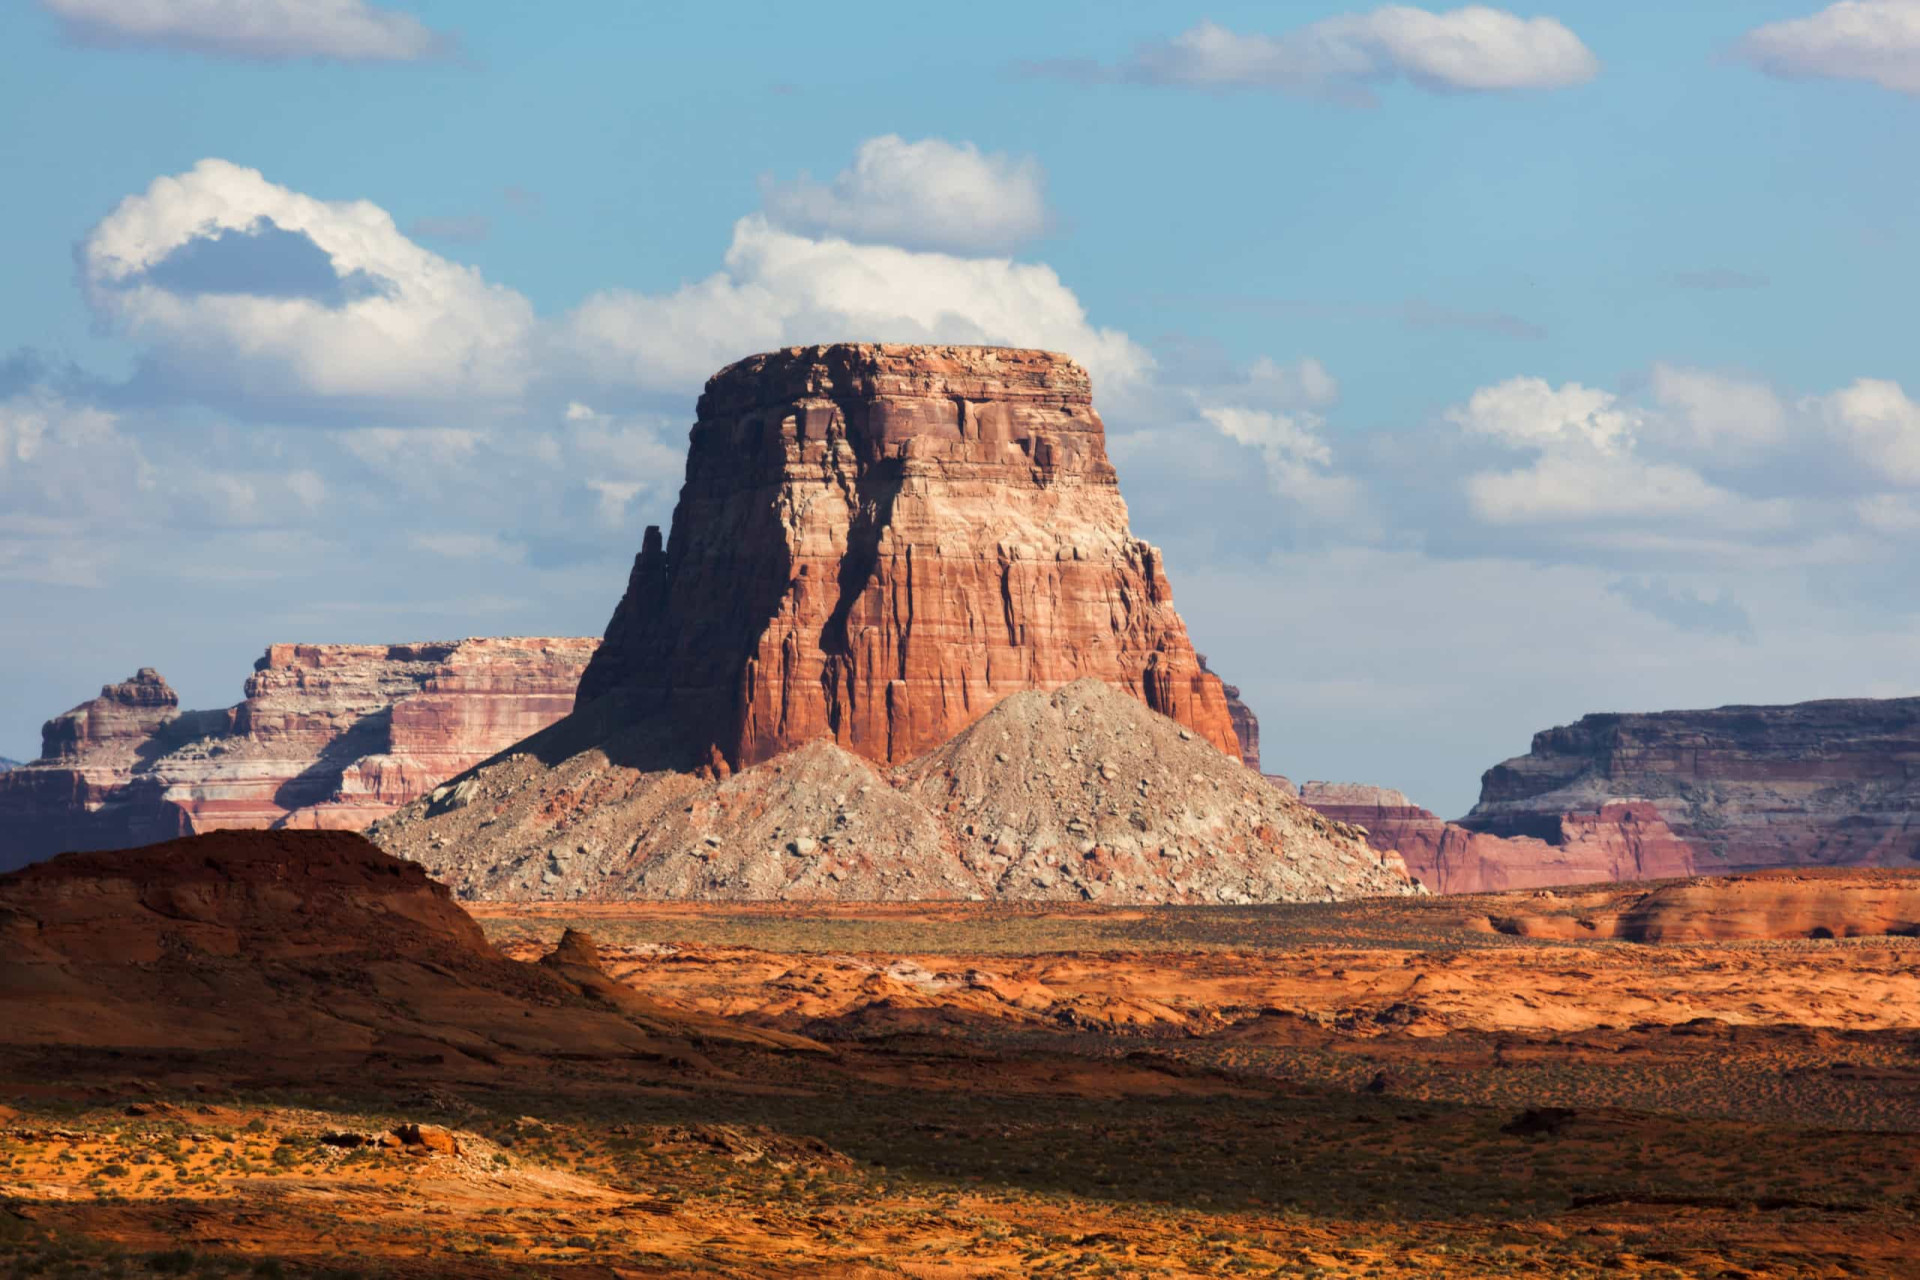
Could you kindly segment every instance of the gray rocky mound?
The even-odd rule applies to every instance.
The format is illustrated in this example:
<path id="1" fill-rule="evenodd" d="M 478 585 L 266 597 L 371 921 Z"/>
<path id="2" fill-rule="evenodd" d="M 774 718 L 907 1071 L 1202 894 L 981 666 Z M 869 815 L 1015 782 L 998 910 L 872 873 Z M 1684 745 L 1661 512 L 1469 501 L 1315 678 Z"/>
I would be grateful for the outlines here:
<path id="1" fill-rule="evenodd" d="M 566 722 L 377 823 L 368 834 L 390 852 L 422 863 L 463 897 L 507 900 L 659 898 L 715 900 L 1012 900 L 1192 903 L 1309 901 L 1416 892 L 1397 856 L 1369 849 L 1358 830 L 1322 817 L 1192 732 L 1102 682 L 1088 678 L 1054 691 L 1016 693 L 940 748 L 888 773 L 826 741 L 816 741 L 720 781 L 703 779 L 627 742 L 568 751 Z"/>

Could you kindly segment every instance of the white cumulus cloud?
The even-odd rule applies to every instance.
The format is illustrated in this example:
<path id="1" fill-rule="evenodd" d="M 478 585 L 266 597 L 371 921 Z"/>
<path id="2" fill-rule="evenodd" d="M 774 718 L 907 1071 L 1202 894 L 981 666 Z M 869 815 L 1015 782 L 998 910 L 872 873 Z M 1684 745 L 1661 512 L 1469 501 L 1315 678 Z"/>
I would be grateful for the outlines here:
<path id="1" fill-rule="evenodd" d="M 1036 159 L 984 153 L 971 142 L 952 143 L 935 137 L 911 143 L 894 134 L 862 142 L 852 166 L 824 184 L 805 174 L 787 183 L 763 177 L 761 187 L 766 216 L 777 226 L 807 235 L 966 253 L 1007 251 L 1045 232 L 1048 220 L 1044 174 Z"/>
<path id="2" fill-rule="evenodd" d="M 156 179 L 144 193 L 129 196 L 84 239 L 79 251 L 83 289 L 98 318 L 154 349 L 154 367 L 215 397 L 401 402 L 515 396 L 528 379 L 527 343 L 535 323 L 531 306 L 519 293 L 485 281 L 476 269 L 443 259 L 403 236 L 388 213 L 368 200 L 326 202 L 275 184 L 253 169 L 210 158 L 181 175 Z"/>
<path id="3" fill-rule="evenodd" d="M 1526 468 L 1503 472 L 1479 472 L 1467 477 L 1466 488 L 1472 509 L 1479 518 L 1494 524 L 1567 523 L 1593 520 L 1712 515 L 1738 507 L 1738 496 L 1711 485 L 1695 472 L 1682 466 L 1646 462 L 1634 457 L 1548 453 Z"/>
<path id="4" fill-rule="evenodd" d="M 1766 24 L 1748 33 L 1734 49 L 1737 55 L 1767 74 L 1785 78 L 1822 78 L 1864 80 L 1901 93 L 1920 94 L 1920 4 L 1912 0 L 1842 0 L 1808 17 Z"/>
<path id="5" fill-rule="evenodd" d="M 1639 446 L 1647 415 L 1610 392 L 1569 382 L 1556 389 L 1541 378 L 1519 377 L 1476 391 L 1465 405 L 1449 410 L 1445 418 L 1466 433 L 1535 455 L 1530 465 L 1509 470 L 1482 470 L 1468 475 L 1463 484 L 1473 515 L 1486 523 L 1503 525 L 1682 520 L 1743 528 L 1771 525 L 1781 517 L 1778 504 L 1754 503 L 1713 484 L 1687 466 L 1641 456 Z"/>
<path id="6" fill-rule="evenodd" d="M 1334 453 L 1322 437 L 1324 422 L 1314 414 L 1277 412 L 1229 406 L 1202 407 L 1201 416 L 1229 439 L 1256 449 L 1264 460 L 1270 491 L 1294 504 L 1301 513 L 1317 520 L 1335 520 L 1351 515 L 1361 495 L 1357 481 L 1334 470 Z"/>
<path id="7" fill-rule="evenodd" d="M 1448 410 L 1447 419 L 1470 434 L 1491 438 L 1512 446 L 1548 447 L 1561 444 L 1580 444 L 1602 454 L 1614 453 L 1630 445 L 1641 418 L 1637 411 L 1622 405 L 1615 394 L 1570 382 L 1557 389 L 1538 377 L 1518 377 L 1475 391 L 1466 405 Z"/>
<path id="8" fill-rule="evenodd" d="M 323 59 L 342 61 L 410 61 L 433 54 L 444 42 L 415 17 L 357 0 L 38 0 L 43 8 L 59 18 L 71 38 L 87 44 L 165 47 L 210 55 L 262 60 Z"/>
<path id="9" fill-rule="evenodd" d="M 603 380 L 665 391 L 696 386 L 719 367 L 753 352 L 784 346 L 839 341 L 945 342 L 1032 346 L 1067 352 L 1090 369 L 1097 395 L 1120 396 L 1146 376 L 1152 358 L 1123 332 L 1092 326 L 1080 301 L 1050 267 L 998 258 L 974 258 L 793 234 L 756 213 L 737 221 L 722 271 L 665 295 L 613 289 L 590 297 L 568 317 L 559 340 Z"/>
<path id="10" fill-rule="evenodd" d="M 1788 436 L 1788 408 L 1764 382 L 1659 362 L 1653 367 L 1651 388 L 1656 404 L 1672 413 L 1686 440 L 1696 448 L 1746 453 L 1762 451 L 1778 445 Z"/>
<path id="11" fill-rule="evenodd" d="M 1920 487 L 1920 405 L 1912 401 L 1897 382 L 1863 377 L 1845 388 L 1808 402 L 1835 438 L 1872 472 L 1874 480 L 1896 487 Z"/>
<path id="12" fill-rule="evenodd" d="M 1599 73 L 1599 60 L 1574 32 L 1551 17 L 1526 18 L 1489 6 L 1473 5 L 1438 13 L 1403 5 L 1387 5 L 1367 13 L 1335 16 L 1277 35 L 1236 32 L 1206 21 L 1172 38 L 1144 46 L 1122 73 L 1126 78 L 1154 83 L 1216 88 L 1256 87 L 1301 92 L 1332 92 L 1402 76 L 1421 87 L 1438 91 L 1538 90 L 1569 87 L 1590 81 Z"/>

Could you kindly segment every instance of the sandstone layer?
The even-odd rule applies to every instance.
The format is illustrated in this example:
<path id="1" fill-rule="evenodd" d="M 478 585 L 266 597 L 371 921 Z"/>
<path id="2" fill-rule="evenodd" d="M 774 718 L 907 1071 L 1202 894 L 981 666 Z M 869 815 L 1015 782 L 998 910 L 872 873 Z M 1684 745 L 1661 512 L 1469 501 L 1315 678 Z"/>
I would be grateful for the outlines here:
<path id="1" fill-rule="evenodd" d="M 1484 774 L 1480 801 L 1461 824 L 1494 835 L 1535 836 L 1563 845 L 1562 814 L 1606 812 L 1621 804 L 1660 818 L 1691 851 L 1694 864 L 1703 873 L 1737 872 L 1777 866 L 1911 866 L 1920 854 L 1920 698 L 1835 700 L 1780 706 L 1735 706 L 1713 710 L 1597 715 L 1535 735 L 1530 753 L 1498 765 Z"/>
<path id="2" fill-rule="evenodd" d="M 519 638 L 397 645 L 275 645 L 257 662 L 241 703 L 225 710 L 180 712 L 177 696 L 156 671 L 146 669 L 44 725 L 42 758 L 0 777 L 0 869 L 66 850 L 121 848 L 197 832 L 229 828 L 308 827 L 352 830 L 565 715 L 596 640 Z"/>
<path id="3" fill-rule="evenodd" d="M 1693 875 L 1695 867 L 1692 849 L 1674 834 L 1654 806 L 1646 803 L 1611 802 L 1590 813 L 1570 812 L 1557 814 L 1548 840 L 1533 836 L 1501 837 L 1442 820 L 1397 791 L 1363 784 L 1309 782 L 1299 790 L 1302 801 L 1330 818 L 1362 828 L 1373 848 L 1398 852 L 1414 877 L 1433 892 L 1456 894 Z"/>
<path id="4" fill-rule="evenodd" d="M 1415 891 L 1398 856 L 1369 849 L 1358 832 L 1304 808 L 1195 732 L 1099 680 L 1083 679 L 1051 693 L 1032 690 L 1009 696 L 948 744 L 888 771 L 824 738 L 723 778 L 688 770 L 659 742 L 660 726 L 622 727 L 617 699 L 605 699 L 375 824 L 368 834 L 390 852 L 419 861 L 466 898 L 507 900 L 656 898 L 878 901 L 982 899 L 1137 903 L 1314 901 Z"/>
<path id="5" fill-rule="evenodd" d="M 578 706 L 618 692 L 633 716 L 661 715 L 717 770 L 741 769 L 821 737 L 880 766 L 903 763 L 941 745 L 1011 694 L 1096 677 L 1183 724 L 1222 752 L 1241 753 L 1222 683 L 1202 669 L 1173 603 L 1158 550 L 1132 536 L 1086 372 L 1064 355 L 1004 348 L 840 344 L 781 350 L 743 360 L 715 374 L 699 401 L 683 487 L 667 539 L 650 529 L 607 633 L 579 688 Z"/>

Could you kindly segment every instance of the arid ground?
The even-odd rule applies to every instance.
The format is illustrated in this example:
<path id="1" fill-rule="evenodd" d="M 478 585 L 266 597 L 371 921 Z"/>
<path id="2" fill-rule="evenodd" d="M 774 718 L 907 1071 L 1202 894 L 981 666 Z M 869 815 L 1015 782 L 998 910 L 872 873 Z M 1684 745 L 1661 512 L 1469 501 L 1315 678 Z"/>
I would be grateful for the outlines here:
<path id="1" fill-rule="evenodd" d="M 1262 908 L 604 905 L 482 907 L 475 911 L 492 942 L 517 959 L 544 956 L 569 926 L 593 935 L 606 971 L 662 1004 L 808 1037 L 829 1053 L 700 1042 L 692 1055 L 541 1056 L 488 1071 L 426 1053 L 290 1084 L 283 1071 L 138 1054 L 11 1050 L 0 1090 L 0 1239 L 14 1275 L 1149 1276 L 1920 1276 L 1920 939 L 1887 936 L 1646 945 L 1601 937 L 1630 890 Z"/>

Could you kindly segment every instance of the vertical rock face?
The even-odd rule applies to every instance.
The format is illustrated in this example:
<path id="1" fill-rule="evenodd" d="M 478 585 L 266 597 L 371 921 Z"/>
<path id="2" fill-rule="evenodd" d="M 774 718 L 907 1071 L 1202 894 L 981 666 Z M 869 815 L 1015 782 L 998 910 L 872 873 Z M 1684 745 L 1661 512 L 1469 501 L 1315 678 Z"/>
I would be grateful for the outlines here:
<path id="1" fill-rule="evenodd" d="M 71 849 L 112 849 L 221 828 L 289 827 L 358 828 L 566 714 L 596 640 L 537 638 L 398 645 L 275 645 L 257 662 L 243 702 L 226 710 L 180 712 L 176 694 L 149 668 L 46 723 L 41 759 L 0 776 L 0 869 Z"/>
<path id="2" fill-rule="evenodd" d="M 1239 747 L 1239 756 L 1243 764 L 1257 773 L 1261 771 L 1259 729 L 1259 721 L 1252 709 L 1242 700 L 1240 688 L 1223 682 L 1222 690 Z M 1197 658 L 1203 671 L 1211 671 L 1206 656 L 1198 653 Z"/>
<path id="3" fill-rule="evenodd" d="M 1535 735 L 1530 754 L 1504 762 L 1484 774 L 1481 799 L 1462 824 L 1495 835 L 1536 835 L 1560 841 L 1559 814 L 1609 812 L 1624 802 L 1636 813 L 1656 814 L 1687 844 L 1701 872 L 1734 872 L 1781 866 L 1909 866 L 1920 856 L 1920 698 L 1834 700 L 1779 706 L 1737 706 L 1713 710 L 1597 715 Z"/>
<path id="4" fill-rule="evenodd" d="M 579 689 L 580 706 L 617 691 L 638 716 L 661 712 L 722 772 L 751 765 L 818 737 L 882 765 L 904 762 L 940 745 L 1013 693 L 1093 677 L 1125 691 L 1237 758 L 1241 749 L 1221 681 L 1202 670 L 1173 604 L 1157 550 L 1132 537 L 1085 370 L 1062 355 L 1014 349 L 844 344 L 773 351 L 729 366 L 708 382 L 692 433 L 686 479 L 667 539 L 650 529 L 606 636 Z"/>

